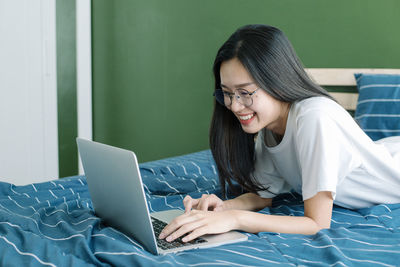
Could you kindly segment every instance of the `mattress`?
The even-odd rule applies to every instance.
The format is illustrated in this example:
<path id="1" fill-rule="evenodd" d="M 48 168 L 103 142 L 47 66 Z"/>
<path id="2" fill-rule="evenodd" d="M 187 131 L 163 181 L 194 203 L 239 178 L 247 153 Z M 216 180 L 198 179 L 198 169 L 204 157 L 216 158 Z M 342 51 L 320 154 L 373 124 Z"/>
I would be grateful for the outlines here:
<path id="1" fill-rule="evenodd" d="M 0 182 L 0 266 L 240 266 L 400 266 L 400 204 L 384 204 L 357 210 L 351 210 L 334 206 L 332 217 L 331 228 L 323 230 L 314 235 L 282 234 L 263 232 L 255 234 L 245 233 L 248 237 L 248 241 L 211 248 L 198 249 L 157 256 L 146 251 L 134 238 L 104 224 L 95 214 L 84 176 L 74 176 L 41 183 L 18 186 L 8 183 Z M 150 212 L 168 209 L 183 209 L 182 200 L 188 194 L 194 198 L 198 198 L 203 194 L 221 194 L 216 167 L 209 150 L 140 164 L 140 169 Z M 275 198 L 272 207 L 263 209 L 259 213 L 280 215 L 299 216 L 305 215 L 301 196 L 295 193 L 288 193 Z"/>

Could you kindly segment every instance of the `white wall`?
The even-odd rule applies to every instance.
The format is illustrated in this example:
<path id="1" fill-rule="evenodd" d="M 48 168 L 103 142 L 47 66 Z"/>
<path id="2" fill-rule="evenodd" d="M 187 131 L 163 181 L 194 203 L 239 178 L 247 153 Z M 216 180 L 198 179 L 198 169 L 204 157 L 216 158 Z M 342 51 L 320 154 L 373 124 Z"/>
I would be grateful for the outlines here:
<path id="1" fill-rule="evenodd" d="M 56 71 L 56 63 L 55 0 L 0 0 L 0 180 L 16 184 L 24 184 L 43 181 L 58 178 L 57 102 Z"/>
<path id="2" fill-rule="evenodd" d="M 77 29 L 76 27 L 77 41 L 77 98 L 78 132 L 78 136 L 87 139 L 92 140 L 93 136 L 92 123 L 92 82 L 91 49 L 91 0 L 76 0 L 76 21 Z M 79 174 L 84 174 L 84 173 L 81 161 L 79 156 L 78 162 L 79 166 Z"/>

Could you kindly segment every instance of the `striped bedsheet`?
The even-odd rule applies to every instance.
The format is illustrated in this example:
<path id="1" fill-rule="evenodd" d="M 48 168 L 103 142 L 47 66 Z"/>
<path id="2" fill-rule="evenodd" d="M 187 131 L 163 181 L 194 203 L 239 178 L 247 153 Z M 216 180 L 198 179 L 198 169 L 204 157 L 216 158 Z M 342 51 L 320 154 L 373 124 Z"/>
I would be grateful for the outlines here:
<path id="1" fill-rule="evenodd" d="M 334 206 L 331 229 L 321 231 L 313 236 L 269 233 L 247 234 L 249 238 L 246 242 L 226 245 L 215 248 L 194 250 L 161 256 L 155 256 L 144 250 L 138 242 L 115 229 L 103 225 L 98 217 L 94 215 L 85 177 L 75 176 L 43 183 L 18 186 L 6 183 L 0 183 L 0 266 L 299 266 L 400 266 L 400 204 L 380 205 L 365 209 L 349 210 Z M 151 211 L 156 211 L 173 208 L 183 208 L 182 199 L 187 193 L 196 198 L 205 193 L 219 193 L 219 188 L 215 166 L 209 151 L 202 152 L 141 164 L 141 170 Z M 274 202 L 274 206 L 259 212 L 269 214 L 300 216 L 304 214 L 300 195 L 287 194 L 278 197 Z"/>

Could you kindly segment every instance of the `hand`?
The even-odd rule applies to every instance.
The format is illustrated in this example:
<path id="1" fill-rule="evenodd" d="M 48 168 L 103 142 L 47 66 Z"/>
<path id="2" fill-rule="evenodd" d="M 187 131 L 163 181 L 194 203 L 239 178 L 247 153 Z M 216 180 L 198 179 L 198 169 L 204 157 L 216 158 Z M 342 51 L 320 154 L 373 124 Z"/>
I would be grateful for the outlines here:
<path id="1" fill-rule="evenodd" d="M 210 210 L 213 211 L 220 211 L 224 210 L 224 201 L 223 201 L 215 195 L 213 194 L 207 195 L 205 194 L 204 193 L 200 199 L 194 199 L 188 195 L 184 198 L 183 203 L 185 207 L 185 213 L 187 213 L 193 209 L 201 210 L 206 211 Z"/>
<path id="2" fill-rule="evenodd" d="M 188 242 L 196 238 L 206 234 L 214 234 L 227 232 L 234 229 L 237 227 L 234 210 L 222 211 L 221 212 L 197 210 L 192 210 L 182 215 L 177 217 L 168 225 L 164 228 L 160 234 L 159 238 L 162 239 L 166 237 L 166 241 L 170 242 L 182 236 L 187 235 L 181 240 L 184 242 Z"/>

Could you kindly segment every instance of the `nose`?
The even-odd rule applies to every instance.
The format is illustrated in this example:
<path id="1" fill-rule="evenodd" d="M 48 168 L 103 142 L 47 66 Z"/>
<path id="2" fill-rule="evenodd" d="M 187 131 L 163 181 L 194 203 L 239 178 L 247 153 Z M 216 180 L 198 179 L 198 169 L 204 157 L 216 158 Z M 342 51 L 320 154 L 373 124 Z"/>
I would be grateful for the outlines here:
<path id="1" fill-rule="evenodd" d="M 240 102 L 236 96 L 237 95 L 233 96 L 231 100 L 231 104 L 230 107 L 231 111 L 236 112 L 242 110 L 245 106 Z"/>

